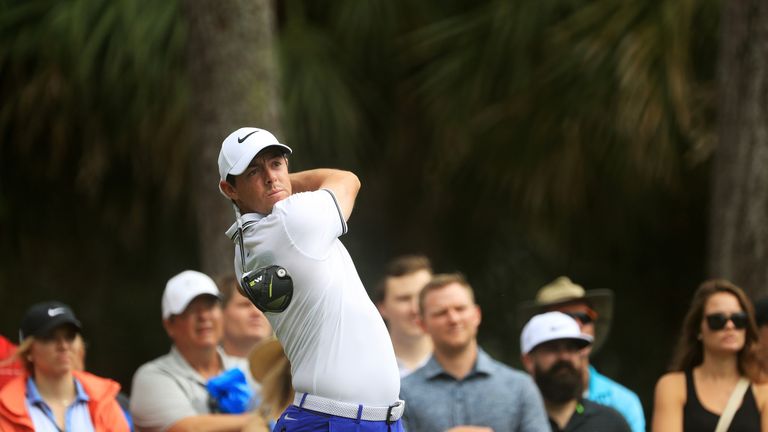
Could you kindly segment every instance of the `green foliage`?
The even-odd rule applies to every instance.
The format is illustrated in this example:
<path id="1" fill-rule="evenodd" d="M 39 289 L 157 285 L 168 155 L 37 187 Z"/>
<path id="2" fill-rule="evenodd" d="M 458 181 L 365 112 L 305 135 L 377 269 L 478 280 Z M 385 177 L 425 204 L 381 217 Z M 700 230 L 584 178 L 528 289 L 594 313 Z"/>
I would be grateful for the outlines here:
<path id="1" fill-rule="evenodd" d="M 139 201 L 148 190 L 160 187 L 165 196 L 174 197 L 179 193 L 182 173 L 186 170 L 186 148 L 175 137 L 180 131 L 185 112 L 185 92 L 183 66 L 184 26 L 179 19 L 179 4 L 173 1 L 158 2 L 74 0 L 55 1 L 35 0 L 31 1 L 3 1 L 0 8 L 0 74 L 3 78 L 1 88 L 0 127 L 4 137 L 0 146 L 5 156 L 48 181 L 71 181 L 79 193 L 96 200 L 110 197 L 108 177 L 119 166 L 124 166 Z M 132 198 L 127 205 L 139 205 Z"/>

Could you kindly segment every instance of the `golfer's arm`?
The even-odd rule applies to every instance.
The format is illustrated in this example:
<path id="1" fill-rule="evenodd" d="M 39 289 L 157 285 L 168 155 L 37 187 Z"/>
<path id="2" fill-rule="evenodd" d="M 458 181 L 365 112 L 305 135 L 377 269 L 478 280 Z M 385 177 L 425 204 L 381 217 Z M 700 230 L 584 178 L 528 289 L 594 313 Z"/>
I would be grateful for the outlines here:
<path id="1" fill-rule="evenodd" d="M 361 185 L 359 179 L 354 173 L 347 171 L 331 169 L 315 169 L 290 174 L 291 185 L 293 193 L 313 191 L 320 189 L 328 189 L 333 192 L 341 209 L 345 220 L 348 220 L 352 212 L 355 200 L 359 191 Z"/>

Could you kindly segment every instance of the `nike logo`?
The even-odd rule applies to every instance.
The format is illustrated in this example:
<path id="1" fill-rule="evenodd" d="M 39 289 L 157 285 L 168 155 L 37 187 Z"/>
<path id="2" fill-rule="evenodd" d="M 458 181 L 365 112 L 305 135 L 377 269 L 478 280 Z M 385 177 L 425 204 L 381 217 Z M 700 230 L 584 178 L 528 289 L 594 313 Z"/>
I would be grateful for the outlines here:
<path id="1" fill-rule="evenodd" d="M 61 307 L 56 307 L 58 308 L 49 308 L 48 311 L 47 310 L 49 316 L 52 317 L 59 315 L 65 312 L 65 308 Z"/>
<path id="2" fill-rule="evenodd" d="M 291 417 L 290 417 L 287 413 L 284 417 L 285 421 L 286 420 L 294 421 L 299 420 Z"/>
<path id="3" fill-rule="evenodd" d="M 242 143 L 251 135 L 259 131 L 257 130 L 255 130 L 242 137 L 239 137 L 238 139 L 238 143 Z"/>

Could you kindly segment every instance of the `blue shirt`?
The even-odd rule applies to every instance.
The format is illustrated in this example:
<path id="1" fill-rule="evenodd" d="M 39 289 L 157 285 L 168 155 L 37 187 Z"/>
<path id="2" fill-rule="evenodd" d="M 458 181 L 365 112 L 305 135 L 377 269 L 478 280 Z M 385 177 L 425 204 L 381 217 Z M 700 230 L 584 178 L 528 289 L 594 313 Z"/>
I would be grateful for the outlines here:
<path id="1" fill-rule="evenodd" d="M 404 422 L 407 430 L 417 432 L 442 432 L 449 428 L 461 425 L 485 426 L 499 432 L 540 432 L 549 430 L 548 418 L 539 391 L 529 376 L 494 360 L 481 349 L 478 349 L 477 359 L 470 373 L 459 381 L 446 372 L 433 356 L 426 365 L 404 378 L 401 385 L 401 399 L 405 400 Z"/>
<path id="2" fill-rule="evenodd" d="M 633 432 L 645 432 L 645 421 L 643 408 L 639 398 L 636 394 L 622 385 L 601 374 L 591 365 L 589 367 L 589 385 L 588 392 L 586 396 L 591 401 L 614 408 L 625 417 Z"/>
<path id="3" fill-rule="evenodd" d="M 42 398 L 32 377 L 27 378 L 26 405 L 36 432 L 60 432 L 53 413 L 51 409 Z M 95 432 L 88 407 L 89 397 L 85 392 L 78 380 L 73 378 L 76 391 L 76 396 L 73 402 L 67 407 L 65 417 L 65 431 L 91 432 Z"/>

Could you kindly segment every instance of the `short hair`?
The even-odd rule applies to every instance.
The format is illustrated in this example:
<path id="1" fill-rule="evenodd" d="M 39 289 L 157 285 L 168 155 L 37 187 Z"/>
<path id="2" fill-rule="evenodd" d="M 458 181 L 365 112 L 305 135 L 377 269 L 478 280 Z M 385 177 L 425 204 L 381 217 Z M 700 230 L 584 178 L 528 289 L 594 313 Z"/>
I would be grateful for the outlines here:
<path id="1" fill-rule="evenodd" d="M 424 305 L 426 296 L 432 291 L 436 291 L 454 283 L 458 284 L 467 290 L 470 296 L 471 301 L 475 304 L 475 297 L 473 289 L 463 274 L 459 272 L 454 273 L 438 274 L 433 276 L 431 280 L 427 283 L 421 291 L 419 297 L 419 308 L 422 315 L 424 314 Z"/>
<path id="2" fill-rule="evenodd" d="M 387 281 L 389 278 L 400 277 L 418 272 L 424 270 L 432 275 L 432 268 L 430 260 L 425 255 L 403 255 L 393 259 L 387 264 L 385 274 L 375 287 L 374 292 L 374 299 L 375 303 L 382 303 L 386 297 Z"/>
<path id="3" fill-rule="evenodd" d="M 216 284 L 220 292 L 222 308 L 226 308 L 226 307 L 239 287 L 239 283 L 237 279 L 234 275 L 227 275 L 216 278 Z"/>

